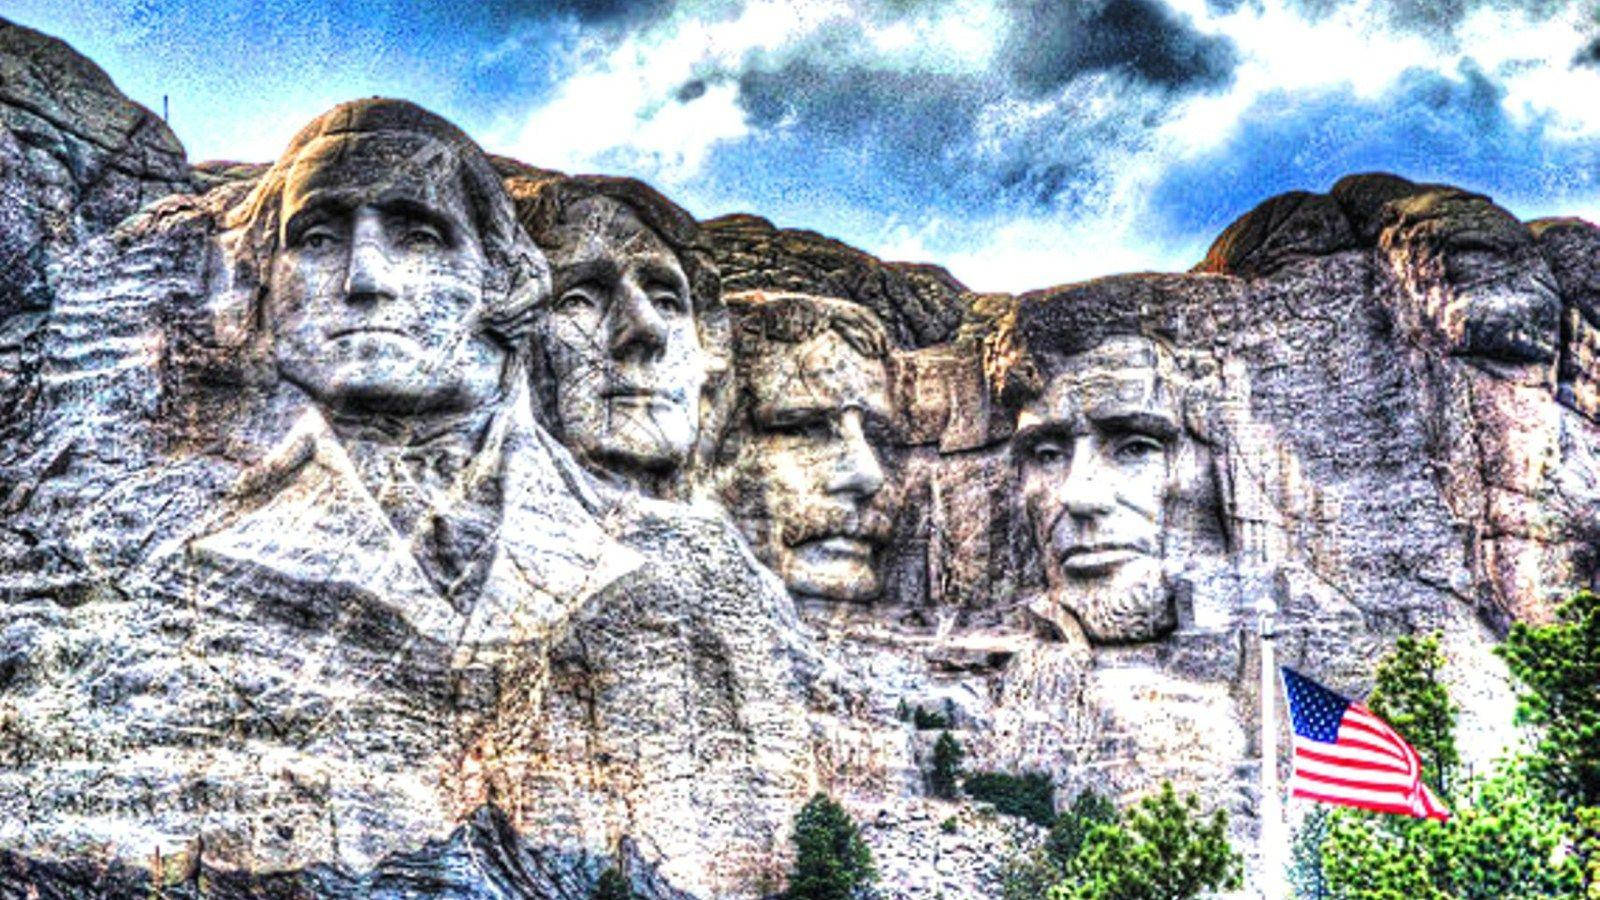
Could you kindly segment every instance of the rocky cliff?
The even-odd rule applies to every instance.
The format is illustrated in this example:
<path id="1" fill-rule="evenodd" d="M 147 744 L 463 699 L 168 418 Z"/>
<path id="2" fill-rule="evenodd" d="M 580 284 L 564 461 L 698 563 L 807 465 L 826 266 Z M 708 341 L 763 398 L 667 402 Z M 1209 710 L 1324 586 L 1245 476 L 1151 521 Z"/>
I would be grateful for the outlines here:
<path id="1" fill-rule="evenodd" d="M 885 262 L 825 237 L 741 215 L 700 222 L 644 184 L 487 157 L 450 123 L 399 100 L 345 103 L 309 124 L 274 165 L 191 164 L 168 129 L 61 42 L 0 22 L 0 793 L 0 893 L 24 896 L 421 896 L 582 898 L 612 865 L 645 897 L 758 897 L 781 889 L 792 817 L 812 792 L 831 792 L 862 822 L 889 896 L 991 896 L 1003 856 L 1039 836 L 972 803 L 933 798 L 925 781 L 934 737 L 945 727 L 965 745 L 969 771 L 1046 772 L 1061 804 L 1088 787 L 1127 802 L 1168 779 L 1230 813 L 1234 839 L 1254 848 L 1258 786 L 1257 617 L 1276 611 L 1281 661 L 1356 695 L 1395 636 L 1440 631 L 1470 753 L 1483 764 L 1514 739 L 1508 678 L 1491 649 L 1513 620 L 1537 620 L 1600 573 L 1600 229 L 1574 218 L 1521 222 L 1481 194 L 1374 173 L 1267 200 L 1227 229 L 1192 272 L 1119 275 L 1015 295 L 975 294 L 937 266 Z"/>

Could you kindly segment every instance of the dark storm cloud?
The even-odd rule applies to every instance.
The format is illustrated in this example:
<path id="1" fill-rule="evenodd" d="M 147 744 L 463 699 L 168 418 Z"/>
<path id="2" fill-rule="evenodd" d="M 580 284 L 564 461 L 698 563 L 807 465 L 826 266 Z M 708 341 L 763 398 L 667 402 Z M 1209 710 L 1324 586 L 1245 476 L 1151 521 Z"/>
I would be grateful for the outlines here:
<path id="1" fill-rule="evenodd" d="M 1577 55 L 1573 61 L 1574 65 L 1600 68 L 1600 36 L 1595 36 Z"/>
<path id="2" fill-rule="evenodd" d="M 712 156 L 712 168 L 721 180 L 751 181 L 739 187 L 767 194 L 785 192 L 771 182 L 788 178 L 794 158 L 808 160 L 789 189 L 809 195 L 828 194 L 837 203 L 870 204 L 891 215 L 920 216 L 929 208 L 1032 211 L 1081 204 L 1100 182 L 1104 157 L 1143 137 L 1141 113 L 1149 114 L 1151 105 L 1129 95 L 1124 118 L 1087 112 L 1088 97 L 1059 99 L 1045 114 L 1020 121 L 997 121 L 1011 90 L 1003 81 L 984 74 L 955 74 L 877 69 L 859 65 L 828 65 L 809 53 L 775 67 L 755 66 L 738 76 L 738 99 L 757 135 L 738 144 L 720 147 Z"/>
<path id="3" fill-rule="evenodd" d="M 646 26 L 663 18 L 677 6 L 678 0 L 491 0 L 481 5 L 502 21 L 511 23 L 523 21 L 557 18 L 570 18 L 582 26 L 630 29 Z"/>
<path id="4" fill-rule="evenodd" d="M 1355 171 L 1388 170 L 1418 180 L 1460 184 L 1503 200 L 1592 196 L 1600 166 L 1600 139 L 1568 139 L 1551 133 L 1543 118 L 1519 123 L 1508 118 L 1502 107 L 1503 89 L 1485 73 L 1467 66 L 1454 79 L 1414 68 L 1383 95 L 1365 100 L 1346 89 L 1264 96 L 1244 113 L 1232 138 L 1204 156 L 1170 168 L 1153 194 L 1154 226 L 1170 233 L 1215 233 L 1262 199 L 1292 189 L 1326 190 L 1338 177 Z"/>
<path id="5" fill-rule="evenodd" d="M 1048 93 L 1081 74 L 1106 71 L 1127 73 L 1149 84 L 1173 91 L 1216 88 L 1228 84 L 1238 60 L 1233 46 L 1225 37 L 1200 34 L 1189 19 L 1157 0 L 1022 0 L 1011 7 L 1013 23 L 1003 51 L 1020 86 L 1035 94 Z"/>

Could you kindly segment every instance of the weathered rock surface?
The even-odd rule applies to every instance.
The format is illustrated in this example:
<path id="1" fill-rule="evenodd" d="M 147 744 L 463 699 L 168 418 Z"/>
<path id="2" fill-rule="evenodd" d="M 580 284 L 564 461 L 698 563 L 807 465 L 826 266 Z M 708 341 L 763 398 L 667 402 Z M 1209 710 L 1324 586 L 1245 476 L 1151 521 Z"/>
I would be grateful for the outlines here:
<path id="1" fill-rule="evenodd" d="M 105 232 L 138 209 L 167 194 L 188 189 L 192 182 L 182 147 L 162 120 L 121 95 L 104 72 L 61 42 L 0 18 L 0 215 L 0 408 L 9 411 L 0 432 L 7 439 L 28 420 L 35 401 L 38 335 L 54 297 L 52 270 L 86 239 Z"/>
<path id="2" fill-rule="evenodd" d="M 568 177 L 509 159 L 488 160 L 447 122 L 396 101 L 365 101 L 331 110 L 276 165 L 187 163 L 171 133 L 58 41 L 0 24 L 0 290 L 0 895 L 70 896 L 582 898 L 613 864 L 648 898 L 765 896 L 782 887 L 791 817 L 817 789 L 838 796 L 863 824 L 891 897 L 992 896 L 1004 856 L 1040 836 L 971 804 L 928 797 L 931 743 L 944 726 L 964 744 L 969 771 L 1047 772 L 1062 803 L 1086 787 L 1129 801 L 1168 779 L 1231 813 L 1235 838 L 1252 848 L 1257 824 L 1257 611 L 1276 608 L 1282 661 L 1356 694 L 1396 635 L 1441 631 L 1468 752 L 1484 763 L 1512 740 L 1510 687 L 1491 649 L 1512 620 L 1538 620 L 1600 570 L 1600 229 L 1574 218 L 1521 223 L 1481 194 L 1374 173 L 1270 199 L 1228 228 L 1192 273 L 1122 275 L 1011 296 L 973 294 L 938 267 L 884 262 L 824 237 L 741 215 L 701 223 L 636 181 Z M 316 366 L 351 348 L 401 392 L 505 356 L 485 401 L 443 416 L 416 400 L 385 406 Z M 441 317 L 477 309 L 426 366 L 388 337 L 338 344 L 346 331 L 428 336 Z M 307 308 L 338 319 L 302 358 L 285 350 Z M 357 198 L 334 212 L 316 206 L 318 185 Z M 922 729 L 910 709 L 945 717 Z"/>

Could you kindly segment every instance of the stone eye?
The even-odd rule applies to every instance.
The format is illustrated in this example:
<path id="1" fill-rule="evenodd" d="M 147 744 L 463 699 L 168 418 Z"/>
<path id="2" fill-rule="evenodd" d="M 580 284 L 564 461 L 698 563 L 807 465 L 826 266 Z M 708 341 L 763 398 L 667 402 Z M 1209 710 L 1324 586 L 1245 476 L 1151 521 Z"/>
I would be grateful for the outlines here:
<path id="1" fill-rule="evenodd" d="M 332 228 L 324 225 L 317 225 L 302 231 L 294 242 L 296 246 L 313 251 L 325 249 L 338 243 L 339 237 Z"/>
<path id="2" fill-rule="evenodd" d="M 651 299 L 654 305 L 659 309 L 666 312 L 681 313 L 685 311 L 685 301 L 674 291 L 658 291 L 652 293 Z"/>
<path id="3" fill-rule="evenodd" d="M 444 236 L 436 229 L 426 225 L 410 225 L 404 231 L 401 238 L 401 242 L 404 247 L 414 250 L 431 250 L 445 246 Z"/>
<path id="4" fill-rule="evenodd" d="M 1158 439 L 1147 435 L 1137 434 L 1124 437 L 1117 442 L 1114 452 L 1118 459 L 1131 462 L 1142 462 L 1148 459 L 1164 454 L 1166 448 L 1164 443 Z"/>
<path id="5" fill-rule="evenodd" d="M 588 290 L 580 288 L 573 288 L 561 294 L 554 305 L 556 310 L 562 312 L 578 312 L 598 308 L 598 303 Z"/>
<path id="6" fill-rule="evenodd" d="M 1046 441 L 1033 445 L 1028 451 L 1028 457 L 1031 462 L 1040 465 L 1054 465 L 1065 461 L 1067 455 L 1064 447 L 1053 442 Z"/>

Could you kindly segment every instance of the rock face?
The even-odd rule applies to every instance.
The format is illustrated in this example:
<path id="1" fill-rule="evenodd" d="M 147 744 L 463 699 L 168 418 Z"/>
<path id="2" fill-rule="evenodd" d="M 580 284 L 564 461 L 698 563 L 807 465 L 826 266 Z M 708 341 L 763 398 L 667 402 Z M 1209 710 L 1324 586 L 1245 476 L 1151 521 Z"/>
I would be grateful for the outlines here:
<path id="1" fill-rule="evenodd" d="M 31 418 L 36 400 L 39 338 L 55 296 L 53 269 L 87 239 L 106 231 L 138 209 L 167 194 L 192 188 L 192 179 L 180 144 L 162 120 L 125 98 L 102 71 L 58 41 L 0 18 L 0 198 L 0 356 L 0 408 L 8 411 L 0 435 L 9 450 Z"/>
<path id="2" fill-rule="evenodd" d="M 781 889 L 792 817 L 814 791 L 833 793 L 863 822 L 890 896 L 991 896 L 1007 849 L 1039 838 L 971 803 L 932 798 L 925 777 L 939 730 L 962 741 L 969 771 L 1044 772 L 1062 804 L 1087 787 L 1127 802 L 1167 779 L 1231 813 L 1235 840 L 1254 847 L 1258 781 L 1257 614 L 1276 609 L 1283 661 L 1355 694 L 1396 635 L 1441 631 L 1468 747 L 1485 762 L 1512 738 L 1510 688 L 1491 648 L 1512 620 L 1538 620 L 1600 570 L 1600 229 L 1574 218 L 1522 223 L 1481 194 L 1379 174 L 1270 199 L 1229 228 L 1193 272 L 1115 276 L 1016 295 L 975 295 L 937 267 L 882 262 L 837 242 L 742 215 L 702 223 L 644 184 L 488 158 L 450 123 L 401 100 L 344 103 L 309 124 L 274 165 L 189 165 L 169 131 L 59 42 L 0 25 L 1 314 L 0 547 L 0 892 L 26 895 L 586 897 L 605 868 L 618 867 L 641 897 L 758 897 Z"/>

